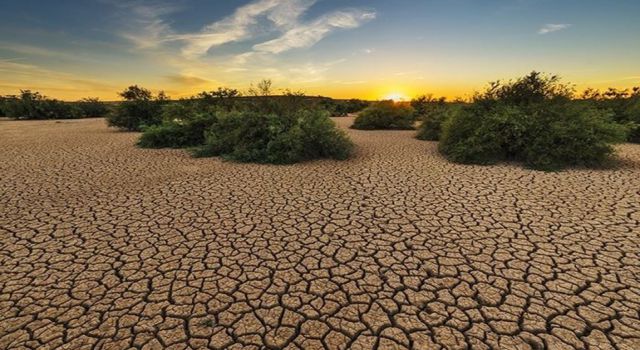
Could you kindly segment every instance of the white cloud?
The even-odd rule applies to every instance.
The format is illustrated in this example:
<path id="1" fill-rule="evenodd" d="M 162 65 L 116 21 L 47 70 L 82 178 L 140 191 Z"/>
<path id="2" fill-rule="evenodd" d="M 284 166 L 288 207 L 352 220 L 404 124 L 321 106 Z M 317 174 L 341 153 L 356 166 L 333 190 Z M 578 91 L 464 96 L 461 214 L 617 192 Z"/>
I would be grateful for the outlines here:
<path id="1" fill-rule="evenodd" d="M 158 4 L 151 5 L 139 2 L 127 3 L 118 2 L 117 6 L 131 13 L 133 18 L 127 32 L 121 33 L 124 37 L 132 41 L 140 48 L 154 48 L 164 43 L 175 42 L 180 45 L 183 56 L 188 59 L 195 59 L 206 55 L 210 49 L 232 42 L 246 42 L 264 35 L 278 36 L 274 39 L 253 45 L 252 51 L 236 56 L 241 63 L 258 53 L 276 54 L 295 48 L 310 47 L 335 30 L 355 28 L 376 17 L 375 12 L 361 9 L 343 9 L 303 22 L 302 17 L 314 4 L 317 0 L 255 0 L 238 8 L 229 16 L 205 26 L 199 31 L 191 33 L 175 33 L 167 21 L 162 18 L 167 15 L 178 10 L 175 6 Z"/>
<path id="2" fill-rule="evenodd" d="M 120 32 L 121 36 L 133 42 L 139 48 L 153 48 L 158 46 L 173 34 L 171 27 L 163 18 L 172 13 L 179 11 L 181 8 L 173 4 L 160 3 L 158 2 L 151 3 L 139 1 L 108 1 L 117 7 L 122 10 L 123 17 L 126 17 L 125 25 L 126 29 Z"/>
<path id="3" fill-rule="evenodd" d="M 330 62 L 320 63 L 307 63 L 303 65 L 299 66 L 289 67 L 285 73 L 289 81 L 296 83 L 308 83 L 322 81 L 326 80 L 325 74 L 331 67 L 337 65 L 346 61 L 346 59 L 338 59 Z"/>
<path id="4" fill-rule="evenodd" d="M 259 44 L 253 46 L 254 50 L 273 53 L 278 53 L 295 48 L 302 48 L 312 46 L 322 39 L 332 31 L 336 29 L 346 29 L 355 28 L 368 21 L 375 18 L 375 12 L 352 9 L 353 10 L 337 11 L 319 18 L 309 23 L 301 23 L 285 32 L 281 37 Z"/>
<path id="5" fill-rule="evenodd" d="M 206 26 L 200 32 L 173 36 L 171 40 L 180 40 L 187 43 L 182 50 L 183 54 L 188 57 L 196 57 L 206 54 L 209 49 L 226 43 L 240 41 L 248 39 L 258 31 L 258 20 L 264 16 L 277 30 L 287 30 L 293 27 L 298 23 L 298 19 L 308 8 L 312 6 L 315 0 L 257 0 L 239 8 L 230 16 Z"/>
<path id="6" fill-rule="evenodd" d="M 338 81 L 333 82 L 337 84 L 348 85 L 356 85 L 368 83 L 369 82 L 364 80 L 350 81 L 342 81 L 338 80 Z"/>
<path id="7" fill-rule="evenodd" d="M 568 24 L 546 24 L 540 28 L 538 32 L 538 34 L 542 35 L 562 30 L 569 28 L 572 25 Z"/>
<path id="8" fill-rule="evenodd" d="M 244 72 L 248 70 L 247 68 L 236 67 L 233 67 L 223 70 L 228 73 L 239 72 Z"/>
<path id="9" fill-rule="evenodd" d="M 256 52 L 247 52 L 240 54 L 236 55 L 231 58 L 231 62 L 238 65 L 242 65 L 246 63 L 248 60 L 255 56 Z"/>

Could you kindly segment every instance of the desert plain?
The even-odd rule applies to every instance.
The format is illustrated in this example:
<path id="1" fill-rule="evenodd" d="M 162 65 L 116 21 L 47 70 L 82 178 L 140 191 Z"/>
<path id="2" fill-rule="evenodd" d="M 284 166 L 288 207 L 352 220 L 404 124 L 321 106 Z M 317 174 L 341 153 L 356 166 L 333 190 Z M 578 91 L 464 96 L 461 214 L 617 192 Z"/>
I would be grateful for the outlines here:
<path id="1" fill-rule="evenodd" d="M 110 130 L 103 119 L 52 121 L 0 121 L 0 349 L 204 349 L 600 349 L 640 349 L 640 145 L 619 145 L 619 165 L 612 169 L 574 169 L 548 173 L 530 170 L 516 164 L 473 166 L 449 163 L 437 151 L 437 143 L 414 140 L 412 131 L 349 131 L 353 118 L 334 118 L 356 144 L 355 157 L 346 161 L 316 161 L 287 166 L 230 163 L 217 158 L 194 159 L 184 150 L 151 150 L 134 147 L 138 134 Z"/>

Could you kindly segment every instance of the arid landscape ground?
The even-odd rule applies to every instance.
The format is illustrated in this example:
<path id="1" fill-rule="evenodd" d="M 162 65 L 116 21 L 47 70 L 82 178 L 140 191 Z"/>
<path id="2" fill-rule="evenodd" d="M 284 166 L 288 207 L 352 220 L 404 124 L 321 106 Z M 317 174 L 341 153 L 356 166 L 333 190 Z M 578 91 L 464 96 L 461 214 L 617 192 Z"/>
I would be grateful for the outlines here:
<path id="1" fill-rule="evenodd" d="M 438 154 L 436 143 L 415 140 L 412 131 L 347 131 L 356 145 L 356 157 L 346 161 L 316 161 L 287 166 L 230 163 L 215 158 L 195 159 L 182 150 L 151 150 L 134 147 L 138 134 L 109 130 L 103 119 L 59 121 L 0 121 L 0 349 L 45 348 L 86 349 L 166 348 L 295 349 L 640 349 L 640 145 L 619 145 L 622 166 L 612 170 L 570 170 L 554 173 L 535 172 L 516 165 L 472 166 L 449 163 Z M 353 118 L 335 119 L 345 130 Z"/>

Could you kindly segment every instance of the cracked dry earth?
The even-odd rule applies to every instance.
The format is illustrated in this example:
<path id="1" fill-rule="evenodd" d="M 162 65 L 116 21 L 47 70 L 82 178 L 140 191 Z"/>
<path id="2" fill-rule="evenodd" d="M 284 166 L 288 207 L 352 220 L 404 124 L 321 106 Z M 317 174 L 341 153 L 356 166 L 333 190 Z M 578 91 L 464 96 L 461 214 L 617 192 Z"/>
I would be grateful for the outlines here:
<path id="1" fill-rule="evenodd" d="M 620 145 L 624 166 L 614 170 L 571 170 L 558 173 L 542 173 L 511 165 L 486 167 L 449 164 L 437 154 L 435 143 L 417 141 L 406 131 L 348 131 L 357 146 L 357 156 L 349 161 L 318 161 L 290 166 L 235 164 L 213 159 L 192 159 L 182 150 L 146 150 L 133 147 L 138 134 L 110 131 L 101 119 L 66 121 L 0 121 L 0 349 L 158 349 L 162 348 L 297 349 L 640 349 L 640 145 Z M 345 117 L 336 121 L 345 129 L 353 120 Z"/>

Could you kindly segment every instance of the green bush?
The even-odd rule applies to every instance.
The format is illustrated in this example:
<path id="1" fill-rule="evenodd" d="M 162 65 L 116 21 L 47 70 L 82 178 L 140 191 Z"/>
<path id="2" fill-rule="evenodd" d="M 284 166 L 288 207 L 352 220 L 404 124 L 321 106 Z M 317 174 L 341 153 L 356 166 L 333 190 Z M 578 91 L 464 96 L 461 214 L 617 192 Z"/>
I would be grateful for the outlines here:
<path id="1" fill-rule="evenodd" d="M 243 162 L 286 164 L 321 158 L 346 159 L 351 153 L 353 147 L 351 142 L 343 132 L 336 127 L 324 111 L 303 109 L 289 115 L 266 114 L 253 111 L 235 111 L 221 115 L 216 123 L 210 129 L 206 137 L 205 145 L 195 152 L 195 156 L 221 156 L 227 159 Z"/>
<path id="2" fill-rule="evenodd" d="M 98 98 L 85 98 L 75 103 L 76 109 L 76 115 L 81 118 L 96 117 L 106 117 L 109 113 L 109 109 L 105 103 L 100 102 Z"/>
<path id="3" fill-rule="evenodd" d="M 135 85 L 129 87 L 119 94 L 125 100 L 118 104 L 112 113 L 107 118 L 108 125 L 114 127 L 130 131 L 139 131 L 147 127 L 160 124 L 162 121 L 162 106 L 167 103 L 168 98 L 162 92 L 155 96 L 148 90 Z"/>
<path id="4" fill-rule="evenodd" d="M 368 107 L 359 114 L 354 121 L 352 128 L 364 130 L 387 129 L 409 130 L 414 129 L 414 116 L 412 108 L 404 104 L 397 104 L 392 101 L 382 101 Z"/>
<path id="5" fill-rule="evenodd" d="M 546 170 L 560 169 L 566 166 L 574 166 L 597 167 L 605 164 L 614 152 L 612 144 L 624 142 L 627 134 L 627 128 L 612 121 L 608 112 L 591 107 L 584 107 L 568 104 L 557 106 L 534 120 L 536 124 L 531 127 L 535 137 L 528 137 L 524 148 L 524 160 L 530 167 Z"/>
<path id="6" fill-rule="evenodd" d="M 626 107 L 621 118 L 621 122 L 629 125 L 630 130 L 628 138 L 628 142 L 640 143 L 640 96 L 636 96 L 631 99 L 630 103 Z"/>
<path id="7" fill-rule="evenodd" d="M 9 98 L 2 96 L 0 96 L 0 117 L 6 117 L 5 107 L 9 102 Z"/>
<path id="8" fill-rule="evenodd" d="M 162 124 L 149 126 L 145 128 L 138 142 L 139 146 L 145 148 L 179 148 L 199 146 L 205 143 L 205 131 L 215 124 L 217 120 L 215 109 L 208 109 L 198 112 L 193 108 L 177 103 L 173 103 L 168 105 L 164 106 L 162 116 L 163 121 Z"/>
<path id="9" fill-rule="evenodd" d="M 301 93 L 287 91 L 282 96 L 271 96 L 271 81 L 264 80 L 248 91 L 251 96 L 240 101 L 231 101 L 237 97 L 235 90 L 226 89 L 199 95 L 193 98 L 167 104 L 163 107 L 156 124 L 142 127 L 144 131 L 138 143 L 140 147 L 158 148 L 167 147 L 179 148 L 186 147 L 192 148 L 194 156 L 202 157 L 211 156 L 220 156 L 226 159 L 243 162 L 286 164 L 321 158 L 345 159 L 351 154 L 353 145 L 344 132 L 338 129 L 328 116 L 327 112 L 320 108 L 321 99 L 306 97 Z M 120 94 L 128 101 L 145 102 L 154 100 L 151 93 L 146 90 L 134 87 Z"/>
<path id="10" fill-rule="evenodd" d="M 410 103 L 411 107 L 413 108 L 416 120 L 422 119 L 426 115 L 430 113 L 434 110 L 436 110 L 442 107 L 446 106 L 446 97 L 441 97 L 437 98 L 430 94 L 425 94 L 412 99 Z"/>
<path id="11" fill-rule="evenodd" d="M 195 96 L 194 99 L 196 99 L 204 106 L 212 106 L 224 108 L 228 111 L 235 109 L 238 103 L 238 98 L 243 95 L 236 89 L 227 88 L 220 87 L 216 90 L 208 91 L 204 91 Z"/>
<path id="12" fill-rule="evenodd" d="M 350 99 L 348 100 L 333 100 L 335 104 L 332 116 L 345 116 L 353 113 L 357 113 L 370 106 L 370 102 L 357 99 Z"/>
<path id="13" fill-rule="evenodd" d="M 421 140 L 438 141 L 441 133 L 443 124 L 456 113 L 460 107 L 455 105 L 441 105 L 424 111 L 421 117 L 421 121 L 416 138 Z"/>
<path id="14" fill-rule="evenodd" d="M 457 113 L 445 121 L 440 139 L 439 150 L 445 154 L 451 161 L 463 163 L 489 164 L 513 157 L 515 152 L 521 145 L 526 127 L 526 115 L 517 107 L 505 105 L 488 111 L 476 106 L 471 106 L 463 108 Z"/>
<path id="15" fill-rule="evenodd" d="M 627 141 L 636 143 L 640 143 L 640 87 L 635 87 L 629 93 L 629 90 L 618 90 L 611 87 L 603 93 L 597 90 L 589 89 L 585 90 L 582 95 L 582 102 L 586 101 L 594 104 L 599 108 L 609 111 L 613 114 L 613 120 L 630 128 Z"/>
<path id="16" fill-rule="evenodd" d="M 21 90 L 20 96 L 4 96 L 2 111 L 5 116 L 14 119 L 69 119 L 78 117 L 78 114 L 70 103 L 65 102 L 54 99 L 50 99 L 37 92 L 33 92 L 29 90 Z"/>
<path id="17" fill-rule="evenodd" d="M 591 167 L 603 165 L 614 152 L 612 144 L 624 141 L 626 136 L 627 128 L 611 120 L 611 113 L 588 104 L 580 104 L 571 102 L 566 86 L 559 83 L 556 77 L 546 77 L 534 72 L 527 77 L 505 84 L 494 84 L 483 94 L 477 96 L 472 104 L 461 108 L 458 112 L 451 115 L 444 124 L 440 139 L 439 150 L 449 159 L 456 162 L 479 164 L 490 164 L 502 161 L 519 161 L 534 169 L 547 170 L 555 170 L 570 166 L 584 166 Z"/>

